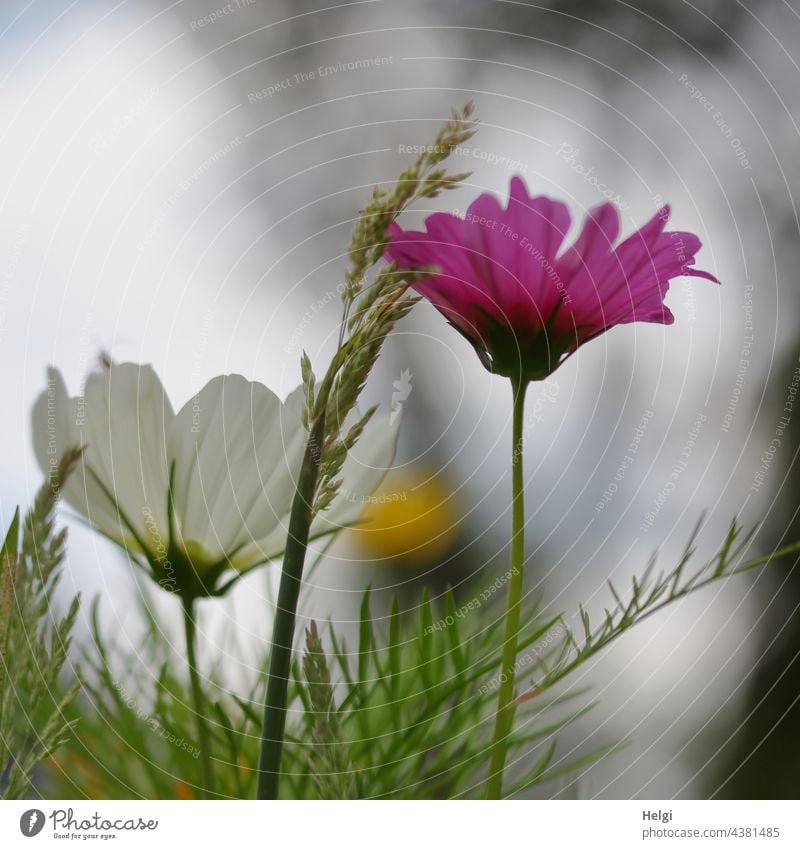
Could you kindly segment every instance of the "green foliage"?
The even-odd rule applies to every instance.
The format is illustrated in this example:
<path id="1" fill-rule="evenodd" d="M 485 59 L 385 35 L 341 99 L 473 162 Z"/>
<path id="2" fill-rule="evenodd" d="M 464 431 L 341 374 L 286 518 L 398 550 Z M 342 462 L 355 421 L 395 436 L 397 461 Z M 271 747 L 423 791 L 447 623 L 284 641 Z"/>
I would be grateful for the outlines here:
<path id="1" fill-rule="evenodd" d="M 745 532 L 734 518 L 725 539 L 716 554 L 701 567 L 687 576 L 686 568 L 695 554 L 695 544 L 702 522 L 701 518 L 691 536 L 677 565 L 671 572 L 655 574 L 656 558 L 652 558 L 641 578 L 634 578 L 628 599 L 624 601 L 611 580 L 607 583 L 615 605 L 606 610 L 602 623 L 595 628 L 584 608 L 579 608 L 579 636 L 564 622 L 565 637 L 558 649 L 541 658 L 538 664 L 541 677 L 537 687 L 546 688 L 554 685 L 641 621 L 657 613 L 669 605 L 724 578 L 746 573 L 777 559 L 800 551 L 800 543 L 790 545 L 767 555 L 748 560 L 743 560 L 752 544 L 757 528 Z"/>
<path id="2" fill-rule="evenodd" d="M 50 606 L 60 580 L 65 553 L 66 530 L 55 530 L 55 508 L 61 487 L 80 457 L 78 450 L 66 453 L 48 481 L 40 489 L 24 521 L 20 542 L 19 513 L 17 509 L 0 552 L 0 798 L 21 799 L 27 794 L 34 768 L 57 749 L 69 737 L 70 725 L 64 714 L 80 686 L 77 681 L 64 690 L 59 678 L 67 659 L 72 631 L 79 610 L 79 598 L 74 597 L 64 617 L 57 617 Z"/>
<path id="3" fill-rule="evenodd" d="M 480 796 L 486 769 L 487 748 L 502 668 L 502 618 L 497 612 L 469 602 L 460 604 L 447 592 L 437 608 L 424 596 L 411 621 L 400 616 L 396 605 L 382 627 L 372 620 L 368 593 L 362 606 L 358 649 L 352 654 L 331 629 L 329 634 L 344 693 L 339 707 L 340 723 L 367 797 L 447 798 Z M 656 575 L 654 558 L 640 579 L 634 579 L 626 600 L 611 583 L 609 587 L 614 604 L 596 628 L 583 608 L 577 614 L 579 637 L 562 614 L 548 616 L 528 599 L 523 611 L 517 653 L 518 681 L 528 678 L 528 686 L 517 694 L 515 720 L 509 743 L 509 781 L 506 795 L 515 795 L 547 783 L 555 793 L 554 780 L 576 774 L 615 749 L 616 745 L 564 758 L 558 755 L 557 735 L 591 708 L 569 684 L 570 675 L 640 622 L 690 594 L 726 578 L 742 574 L 800 550 L 800 542 L 768 555 L 745 560 L 755 532 L 745 533 L 735 520 L 715 556 L 691 570 L 699 524 L 675 568 Z"/>
<path id="4" fill-rule="evenodd" d="M 496 610 L 465 610 L 448 591 L 438 607 L 425 594 L 410 616 L 402 615 L 395 603 L 384 623 L 373 620 L 368 592 L 362 602 L 357 650 L 351 653 L 331 628 L 328 633 L 344 694 L 339 709 L 339 721 L 367 798 L 464 798 L 480 796 L 494 714 L 496 681 L 501 669 L 502 619 Z M 526 786 L 542 783 L 581 765 L 578 760 L 559 763 L 558 771 L 551 769 L 556 735 L 592 707 L 575 705 L 581 691 L 566 691 L 552 697 L 526 701 L 519 710 L 519 726 L 510 739 L 511 756 L 534 760 L 537 767 L 528 778 Z M 560 617 L 548 617 L 529 604 L 525 612 L 526 624 L 520 637 L 520 651 L 535 651 L 558 636 Z"/>
<path id="5" fill-rule="evenodd" d="M 82 647 L 83 690 L 70 708 L 72 731 L 69 741 L 51 761 L 50 778 L 54 797 L 117 799 L 127 798 L 176 799 L 200 798 L 203 785 L 192 692 L 180 639 L 174 643 L 154 616 L 144 594 L 141 610 L 146 629 L 134 648 L 120 638 L 105 638 L 101 629 L 98 602 L 92 607 L 91 642 Z M 245 797 L 251 790 L 253 762 L 245 759 L 248 753 L 238 738 L 245 738 L 250 725 L 250 703 L 255 693 L 249 693 L 241 708 L 233 694 L 223 691 L 213 672 L 203 678 L 202 706 L 212 732 L 211 753 L 215 766 L 218 794 L 224 797 Z M 232 750 L 229 737 L 234 732 L 237 736 L 236 748 Z"/>
<path id="6" fill-rule="evenodd" d="M 476 585 L 474 598 L 457 598 L 449 592 L 435 602 L 424 595 L 412 611 L 401 611 L 395 601 L 386 616 L 375 616 L 369 592 L 364 595 L 353 647 L 332 627 L 307 630 L 304 658 L 293 665 L 282 790 L 284 798 L 469 798 L 482 796 L 502 658 L 502 617 L 492 601 L 476 603 L 485 588 Z M 192 696 L 181 651 L 176 651 L 144 604 L 149 629 L 134 651 L 117 642 L 107 645 L 95 617 L 93 646 L 86 647 L 85 688 L 69 712 L 78 722 L 51 766 L 56 796 L 104 798 L 196 798 L 202 785 L 193 720 Z M 591 764 L 614 751 L 617 744 L 574 752 L 558 746 L 561 733 L 593 708 L 586 690 L 570 686 L 570 675 L 641 621 L 705 586 L 799 551 L 800 543 L 763 557 L 744 560 L 753 536 L 734 523 L 716 555 L 694 569 L 694 535 L 675 569 L 657 575 L 653 561 L 625 596 L 611 585 L 612 607 L 596 627 L 581 609 L 572 628 L 563 614 L 548 614 L 529 598 L 524 607 L 517 659 L 520 688 L 510 746 L 507 794 L 559 794 Z M 230 661 L 213 665 L 201 675 L 219 797 L 248 799 L 255 791 L 264 675 L 260 675 L 239 692 L 225 676 Z M 265 670 L 268 658 L 247 656 L 247 666 Z"/>
<path id="7" fill-rule="evenodd" d="M 303 663 L 293 667 L 289 697 L 290 719 L 285 752 L 283 794 L 285 798 L 438 798 L 469 794 L 471 777 L 479 774 L 492 710 L 492 694 L 481 694 L 479 686 L 499 668 L 498 625 L 481 628 L 481 616 L 455 620 L 453 628 L 436 628 L 440 615 L 426 598 L 412 615 L 401 614 L 395 605 L 386 624 L 372 619 L 368 592 L 362 605 L 358 647 L 353 655 L 330 627 L 326 632 L 332 650 L 327 658 L 315 625 L 308 629 Z M 57 797 L 122 798 L 199 798 L 203 782 L 197 755 L 191 692 L 183 661 L 151 614 L 146 633 L 133 650 L 102 636 L 95 605 L 92 645 L 85 647 L 85 685 L 69 713 L 74 722 L 70 739 L 51 762 L 52 794 Z M 259 677 L 246 692 L 236 693 L 221 664 L 203 674 L 203 702 L 209 722 L 217 795 L 224 798 L 249 798 L 255 788 L 264 677 Z M 578 692 L 533 704 L 523 715 L 530 721 L 544 720 L 545 714 L 559 718 L 521 729 L 514 742 L 529 749 L 589 709 L 572 704 Z M 535 644 L 557 620 L 538 620 L 531 610 L 532 625 L 526 635 Z M 266 669 L 266 656 L 256 659 L 257 668 Z"/>

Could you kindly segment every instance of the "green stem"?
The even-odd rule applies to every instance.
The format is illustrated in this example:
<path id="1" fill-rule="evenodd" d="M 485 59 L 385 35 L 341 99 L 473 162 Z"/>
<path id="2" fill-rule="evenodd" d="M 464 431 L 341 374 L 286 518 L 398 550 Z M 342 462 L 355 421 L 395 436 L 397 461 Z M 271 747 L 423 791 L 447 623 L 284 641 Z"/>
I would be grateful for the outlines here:
<path id="1" fill-rule="evenodd" d="M 215 787 L 214 774 L 211 760 L 210 741 L 210 735 L 205 714 L 205 703 L 201 689 L 198 669 L 196 659 L 196 635 L 194 598 L 185 595 L 182 600 L 188 664 L 196 723 L 197 729 L 199 752 L 203 781 L 203 797 L 205 798 L 214 793 Z"/>
<path id="2" fill-rule="evenodd" d="M 523 424 L 525 395 L 528 383 L 521 379 L 512 384 L 513 394 L 512 504 L 512 524 L 511 551 L 501 675 L 494 734 L 491 746 L 489 772 L 486 784 L 486 795 L 488 799 L 502 799 L 503 777 L 516 704 L 514 700 L 515 667 L 523 588 L 524 537 L 523 454 Z"/>
<path id="3" fill-rule="evenodd" d="M 318 416 L 308 440 L 290 516 L 288 535 L 274 621 L 261 741 L 257 790 L 257 799 L 278 799 L 280 774 L 286 722 L 288 687 L 290 673 L 297 607 L 312 516 L 312 508 L 319 468 L 321 447 L 323 443 L 325 412 Z"/>

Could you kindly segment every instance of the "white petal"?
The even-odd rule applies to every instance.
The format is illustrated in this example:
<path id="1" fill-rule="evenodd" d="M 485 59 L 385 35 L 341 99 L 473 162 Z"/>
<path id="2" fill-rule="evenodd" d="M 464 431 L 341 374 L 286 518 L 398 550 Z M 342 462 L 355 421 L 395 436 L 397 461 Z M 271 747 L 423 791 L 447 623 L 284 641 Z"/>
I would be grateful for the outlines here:
<path id="1" fill-rule="evenodd" d="M 130 393 L 130 377 L 135 366 L 112 366 L 114 378 L 109 371 L 94 375 L 87 383 L 87 396 L 69 399 L 62 376 L 57 369 L 48 369 L 48 387 L 39 397 L 33 407 L 32 422 L 34 450 L 41 468 L 48 474 L 67 448 L 78 446 L 84 447 L 83 459 L 67 482 L 63 494 L 67 503 L 89 520 L 96 529 L 123 545 L 140 550 L 108 494 L 116 492 L 120 498 L 125 493 L 129 499 L 121 509 L 135 519 L 142 519 L 142 500 L 135 497 L 136 484 L 121 486 L 121 476 L 116 474 L 118 465 L 126 466 L 130 457 L 137 453 L 138 438 L 131 439 L 125 425 L 131 423 L 130 402 L 112 417 L 109 410 L 109 392 L 102 387 L 116 380 L 114 396 Z M 134 480 L 146 477 L 148 493 L 156 490 L 150 471 L 152 463 L 151 439 L 145 438 L 148 428 L 142 428 L 142 450 L 146 449 L 145 475 L 133 475 Z M 143 370 L 142 386 L 150 399 L 164 393 L 151 369 Z M 141 522 L 134 525 L 140 538 L 146 539 L 146 526 Z M 136 407 L 137 388 L 134 384 L 132 407 Z M 159 502 L 163 500 L 166 492 L 162 485 Z M 111 427 L 112 418 L 120 426 Z"/>
<path id="2" fill-rule="evenodd" d="M 47 389 L 42 392 L 34 404 L 32 412 L 32 432 L 34 452 L 41 469 L 49 477 L 67 449 L 86 445 L 81 425 L 83 421 L 85 408 L 82 399 L 69 399 L 63 377 L 56 368 L 48 368 Z M 62 495 L 66 502 L 104 533 L 122 542 L 118 530 L 118 521 L 108 500 L 93 477 L 87 474 L 82 460 L 65 484 Z M 89 452 L 85 450 L 83 457 L 84 461 Z"/>
<path id="3" fill-rule="evenodd" d="M 34 452 L 41 469 L 48 478 L 53 473 L 61 457 L 68 448 L 81 447 L 83 436 L 76 424 L 76 399 L 69 399 L 63 378 L 58 370 L 52 367 L 47 370 L 47 389 L 41 393 L 34 404 L 32 412 L 32 433 Z M 90 512 L 103 512 L 105 519 L 111 515 L 102 499 L 94 511 L 90 509 L 91 502 L 81 484 L 82 469 L 75 471 L 67 483 L 62 494 L 67 503 L 88 519 Z M 91 480 L 92 484 L 99 494 L 99 488 Z"/>
<path id="4" fill-rule="evenodd" d="M 276 532 L 289 507 L 304 442 L 304 432 L 298 420 L 267 387 L 238 375 L 216 377 L 177 414 L 170 440 L 171 452 L 176 462 L 174 486 L 175 506 L 184 543 L 190 548 L 199 547 L 213 561 Z"/>
<path id="5" fill-rule="evenodd" d="M 301 384 L 289 393 L 284 403 L 285 411 L 295 417 L 297 420 L 302 422 L 302 415 L 305 404 L 305 395 L 304 386 Z"/>
<path id="6" fill-rule="evenodd" d="M 40 394 L 33 406 L 32 419 L 32 433 L 34 452 L 41 469 L 47 476 L 51 473 L 66 449 L 80 443 L 80 435 L 71 425 L 73 418 L 72 409 L 63 378 L 58 370 L 52 367 L 47 370 L 47 389 Z M 78 505 L 74 505 L 76 509 L 80 509 Z"/>
<path id="7" fill-rule="evenodd" d="M 93 472 L 112 496 L 120 513 L 116 520 L 116 533 L 124 535 L 130 528 L 154 554 L 165 552 L 168 541 L 167 499 L 168 493 L 168 465 L 166 447 L 166 434 L 174 418 L 173 409 L 153 368 L 125 362 L 93 373 L 86 382 L 83 434 L 90 448 L 83 464 Z"/>

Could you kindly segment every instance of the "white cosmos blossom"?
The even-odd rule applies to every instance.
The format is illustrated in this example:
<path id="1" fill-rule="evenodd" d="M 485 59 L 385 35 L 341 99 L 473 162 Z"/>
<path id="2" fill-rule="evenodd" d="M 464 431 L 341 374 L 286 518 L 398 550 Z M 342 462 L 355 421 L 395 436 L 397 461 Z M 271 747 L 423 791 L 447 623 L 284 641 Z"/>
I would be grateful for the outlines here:
<path id="1" fill-rule="evenodd" d="M 67 447 L 84 446 L 82 461 L 65 486 L 62 497 L 98 531 L 149 563 L 154 578 L 168 590 L 183 592 L 188 581 L 198 585 L 189 591 L 205 594 L 216 591 L 221 574 L 230 568 L 240 573 L 283 553 L 288 527 L 288 518 L 307 437 L 301 418 L 303 387 L 293 391 L 283 403 L 265 386 L 235 374 L 214 378 L 176 414 L 153 367 L 123 362 L 95 372 L 88 377 L 83 397 L 69 397 L 62 375 L 55 369 L 48 370 L 48 386 L 33 408 L 33 439 L 36 456 L 45 473 L 50 473 Z M 374 419 L 344 463 L 342 491 L 311 527 L 312 537 L 352 524 L 393 460 L 398 426 L 387 417 Z"/>

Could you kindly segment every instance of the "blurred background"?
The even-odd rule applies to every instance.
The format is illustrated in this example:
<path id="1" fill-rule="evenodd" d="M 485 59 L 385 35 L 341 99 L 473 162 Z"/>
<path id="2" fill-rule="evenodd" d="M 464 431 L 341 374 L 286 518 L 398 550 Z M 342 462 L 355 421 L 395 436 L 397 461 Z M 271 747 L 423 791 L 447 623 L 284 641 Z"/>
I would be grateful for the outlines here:
<path id="1" fill-rule="evenodd" d="M 721 288 L 699 279 L 676 280 L 667 299 L 677 323 L 619 328 L 597 340 L 529 393 L 526 483 L 530 588 L 555 609 L 600 611 L 610 602 L 606 580 L 627 584 L 656 550 L 665 569 L 674 566 L 700 517 L 699 554 L 712 554 L 735 513 L 748 524 L 766 520 L 756 544 L 764 550 L 797 536 L 799 409 L 784 409 L 798 362 L 798 191 L 800 187 L 800 4 L 794 0 L 455 2 L 220 0 L 56 3 L 5 1 L 0 9 L 0 356 L 2 376 L 0 519 L 5 526 L 18 502 L 27 503 L 42 478 L 31 452 L 29 415 L 50 362 L 60 367 L 74 395 L 103 350 L 115 360 L 153 362 L 178 408 L 215 374 L 237 371 L 285 395 L 300 382 L 299 355 L 305 348 L 321 373 L 335 345 L 340 314 L 337 296 L 349 230 L 373 184 L 392 181 L 453 108 L 472 98 L 483 127 L 452 165 L 474 173 L 463 188 L 408 214 L 405 224 L 416 227 L 433 208 L 462 212 L 478 191 L 506 194 L 511 174 L 520 173 L 532 191 L 565 199 L 576 223 L 587 209 L 608 198 L 619 205 L 625 234 L 642 225 L 664 201 L 672 206 L 672 228 L 696 231 L 704 243 L 697 265 L 719 276 Z M 572 746 L 630 738 L 628 747 L 580 776 L 575 792 L 584 797 L 798 797 L 800 756 L 800 578 L 784 563 L 755 578 L 735 579 L 668 610 L 603 656 L 585 676 L 600 704 L 573 735 Z M 435 595 L 451 584 L 467 599 L 504 571 L 509 527 L 510 391 L 482 369 L 469 346 L 431 309 L 421 304 L 389 342 L 366 393 L 369 403 L 403 404 L 404 424 L 395 468 L 365 513 L 371 523 L 340 538 L 313 577 L 315 589 L 305 615 L 334 618 L 347 631 L 368 583 L 385 606 L 393 594 L 412 606 L 423 584 Z M 130 569 L 114 548 L 73 521 L 69 591 L 101 596 L 104 625 L 135 645 L 137 626 Z M 206 654 L 227 652 L 223 636 L 231 622 L 256 645 L 267 640 L 275 568 L 250 577 L 228 603 L 202 611 Z M 168 623 L 174 599 L 158 599 Z"/>

